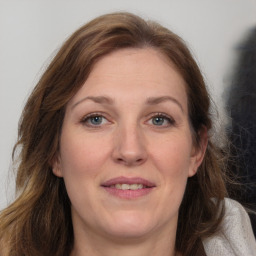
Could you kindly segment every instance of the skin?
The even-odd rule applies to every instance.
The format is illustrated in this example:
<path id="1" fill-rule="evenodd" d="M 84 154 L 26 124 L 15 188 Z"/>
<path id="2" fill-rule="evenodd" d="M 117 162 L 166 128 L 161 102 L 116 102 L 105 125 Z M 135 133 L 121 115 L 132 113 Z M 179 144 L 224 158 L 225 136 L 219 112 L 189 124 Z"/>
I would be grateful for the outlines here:
<path id="1" fill-rule="evenodd" d="M 201 148 L 194 148 L 188 117 L 186 85 L 183 79 L 169 60 L 157 50 L 149 48 L 142 49 L 124 49 L 116 51 L 104 57 L 96 63 L 89 77 L 82 87 L 67 105 L 60 141 L 60 152 L 53 166 L 53 173 L 59 177 L 63 177 L 72 206 L 72 216 L 74 231 L 74 248 L 72 255 L 78 256 L 119 255 L 125 256 L 158 255 L 166 256 L 175 255 L 175 240 L 179 207 L 181 203 L 188 177 L 193 176 L 202 160 L 207 142 L 205 134 Z M 106 181 L 120 176 L 127 177 L 139 177 L 154 182 L 155 186 L 147 195 L 126 199 L 115 196 L 107 192 L 101 185 Z"/>

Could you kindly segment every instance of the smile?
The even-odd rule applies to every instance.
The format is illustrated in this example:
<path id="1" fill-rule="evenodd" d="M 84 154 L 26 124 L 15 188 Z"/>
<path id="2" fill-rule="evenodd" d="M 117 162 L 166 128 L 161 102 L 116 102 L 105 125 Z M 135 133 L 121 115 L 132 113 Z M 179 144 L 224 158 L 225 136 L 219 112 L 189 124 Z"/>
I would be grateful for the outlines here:
<path id="1" fill-rule="evenodd" d="M 123 190 L 136 190 L 146 188 L 146 186 L 142 184 L 114 184 L 116 185 L 112 185 L 109 187 Z"/>
<path id="2" fill-rule="evenodd" d="M 123 177 L 118 177 L 109 180 L 101 184 L 101 188 L 102 186 L 106 192 L 112 196 L 114 196 L 123 199 L 136 199 L 144 196 L 148 194 L 153 191 L 153 190 L 156 186 L 154 183 L 142 178 L 138 177 L 131 178 Z"/>

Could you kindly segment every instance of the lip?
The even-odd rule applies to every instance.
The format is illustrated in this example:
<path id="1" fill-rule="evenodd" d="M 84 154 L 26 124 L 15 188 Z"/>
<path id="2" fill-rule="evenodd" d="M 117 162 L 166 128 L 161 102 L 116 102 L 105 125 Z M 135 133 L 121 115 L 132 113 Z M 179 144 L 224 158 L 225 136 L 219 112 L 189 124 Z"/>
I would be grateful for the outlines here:
<path id="1" fill-rule="evenodd" d="M 106 181 L 101 184 L 101 186 L 105 191 L 114 196 L 117 197 L 124 199 L 134 199 L 142 197 L 150 193 L 156 186 L 156 184 L 152 182 L 142 178 L 138 177 L 134 177 L 130 178 L 121 176 L 122 177 L 117 177 Z M 131 190 L 126 190 L 118 189 L 114 187 L 110 187 L 116 184 L 141 184 L 146 187 L 141 188 L 143 189 Z"/>

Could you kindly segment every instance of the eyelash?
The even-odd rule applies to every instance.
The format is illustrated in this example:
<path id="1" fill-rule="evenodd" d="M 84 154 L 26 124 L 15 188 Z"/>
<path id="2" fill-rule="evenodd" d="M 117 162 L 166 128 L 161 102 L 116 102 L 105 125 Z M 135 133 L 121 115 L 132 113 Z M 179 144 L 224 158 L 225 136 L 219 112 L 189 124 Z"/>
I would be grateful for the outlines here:
<path id="1" fill-rule="evenodd" d="M 160 128 L 165 128 L 170 126 L 175 125 L 175 121 L 173 118 L 166 114 L 162 113 L 153 113 L 155 114 L 151 114 L 150 117 L 146 122 L 148 122 L 154 118 L 160 118 L 165 119 L 162 121 L 167 121 L 168 123 L 167 125 L 163 125 L 151 124 L 153 126 Z M 89 122 L 91 118 L 98 117 L 102 118 L 108 121 L 109 123 L 109 120 L 103 115 L 104 114 L 99 112 L 97 113 L 93 113 L 89 114 L 82 118 L 80 122 L 84 125 L 85 125 L 91 128 L 100 128 L 102 125 L 102 123 L 98 124 L 99 125 L 87 123 Z"/>
<path id="2" fill-rule="evenodd" d="M 105 117 L 104 116 L 102 113 L 93 113 L 89 114 L 82 118 L 80 122 L 84 125 L 85 125 L 91 128 L 100 128 L 101 124 L 97 125 L 88 123 L 92 117 L 93 118 L 96 117 L 100 117 L 108 121 L 109 120 Z"/>
<path id="3" fill-rule="evenodd" d="M 168 125 L 162 125 L 158 127 L 160 128 L 165 128 L 170 126 L 175 125 L 175 120 L 173 118 L 166 114 L 162 113 L 155 113 L 151 115 L 149 120 L 152 120 L 154 118 L 162 118 L 168 122 Z M 157 127 L 157 125 L 152 124 L 152 125 Z"/>

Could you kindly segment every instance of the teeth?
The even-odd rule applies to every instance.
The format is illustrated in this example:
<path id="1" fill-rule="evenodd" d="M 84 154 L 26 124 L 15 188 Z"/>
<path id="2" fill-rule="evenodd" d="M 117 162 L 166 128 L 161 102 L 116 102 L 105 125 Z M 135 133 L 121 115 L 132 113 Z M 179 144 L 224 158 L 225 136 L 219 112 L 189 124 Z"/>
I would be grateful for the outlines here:
<path id="1" fill-rule="evenodd" d="M 143 185 L 141 184 L 131 184 L 130 187 L 131 190 L 142 189 L 143 187 Z"/>
<path id="2" fill-rule="evenodd" d="M 142 189 L 143 187 L 143 185 L 141 184 L 116 184 L 112 186 L 110 186 L 117 189 L 126 190 L 133 190 Z"/>
<path id="3" fill-rule="evenodd" d="M 121 187 L 122 190 L 126 190 L 130 189 L 130 185 L 126 184 L 122 184 Z"/>

